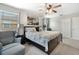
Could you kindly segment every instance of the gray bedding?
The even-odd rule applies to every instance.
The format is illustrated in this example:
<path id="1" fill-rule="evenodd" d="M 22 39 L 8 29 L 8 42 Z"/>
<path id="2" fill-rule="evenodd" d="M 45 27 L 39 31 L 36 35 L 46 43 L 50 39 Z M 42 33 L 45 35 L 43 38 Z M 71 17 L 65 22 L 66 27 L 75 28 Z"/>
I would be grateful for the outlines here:
<path id="1" fill-rule="evenodd" d="M 26 37 L 30 40 L 34 42 L 43 46 L 44 48 L 45 46 L 45 51 L 48 51 L 48 42 L 53 39 L 60 35 L 61 33 L 57 31 L 44 31 L 40 32 L 32 31 L 33 32 L 29 31 L 27 32 L 26 33 Z"/>
<path id="2" fill-rule="evenodd" d="M 37 33 L 43 37 L 48 38 L 48 42 L 49 41 L 53 39 L 59 35 L 61 33 L 57 31 L 41 31 L 43 32 L 39 32 Z"/>

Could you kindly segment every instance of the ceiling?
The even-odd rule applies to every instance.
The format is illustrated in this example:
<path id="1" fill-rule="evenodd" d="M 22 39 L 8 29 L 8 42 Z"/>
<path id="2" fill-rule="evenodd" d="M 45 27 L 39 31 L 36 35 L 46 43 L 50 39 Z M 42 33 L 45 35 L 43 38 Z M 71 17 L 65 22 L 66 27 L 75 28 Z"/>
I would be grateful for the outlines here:
<path id="1" fill-rule="evenodd" d="M 38 3 L 6 3 L 6 4 L 19 8 L 28 10 L 32 10 L 37 11 L 37 10 L 40 6 L 42 4 Z"/>
<path id="2" fill-rule="evenodd" d="M 4 3 L 18 8 L 19 8 L 27 10 L 31 10 L 37 12 L 39 12 L 39 9 L 43 7 L 44 5 L 44 3 L 27 3 L 25 2 L 21 3 L 17 3 L 13 2 L 11 4 L 11 1 L 9 2 Z M 79 3 L 61 3 L 62 7 L 61 5 L 61 8 L 58 9 L 58 13 L 55 14 L 64 14 L 64 15 L 73 13 L 78 12 L 79 12 Z M 17 1 L 18 0 L 16 0 L 16 1 Z"/>

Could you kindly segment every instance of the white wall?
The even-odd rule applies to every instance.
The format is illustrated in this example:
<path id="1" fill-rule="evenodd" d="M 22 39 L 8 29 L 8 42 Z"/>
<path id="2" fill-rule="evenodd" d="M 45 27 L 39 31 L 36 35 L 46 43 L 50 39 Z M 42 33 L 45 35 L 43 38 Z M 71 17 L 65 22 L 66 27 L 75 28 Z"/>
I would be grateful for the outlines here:
<path id="1" fill-rule="evenodd" d="M 53 31 L 54 30 L 58 31 L 59 29 L 59 23 L 58 19 L 54 18 L 51 18 L 50 21 L 50 27 Z"/>

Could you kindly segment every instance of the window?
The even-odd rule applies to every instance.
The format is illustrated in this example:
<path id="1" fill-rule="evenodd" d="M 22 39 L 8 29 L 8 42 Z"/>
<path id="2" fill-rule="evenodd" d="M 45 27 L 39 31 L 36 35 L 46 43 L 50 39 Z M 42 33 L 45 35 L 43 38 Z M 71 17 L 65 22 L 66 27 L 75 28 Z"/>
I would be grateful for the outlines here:
<path id="1" fill-rule="evenodd" d="M 19 13 L 10 12 L 8 11 L 0 10 L 0 31 L 2 29 L 3 30 L 7 30 L 5 31 L 10 30 L 16 30 L 17 26 L 19 19 L 18 21 L 19 17 Z"/>

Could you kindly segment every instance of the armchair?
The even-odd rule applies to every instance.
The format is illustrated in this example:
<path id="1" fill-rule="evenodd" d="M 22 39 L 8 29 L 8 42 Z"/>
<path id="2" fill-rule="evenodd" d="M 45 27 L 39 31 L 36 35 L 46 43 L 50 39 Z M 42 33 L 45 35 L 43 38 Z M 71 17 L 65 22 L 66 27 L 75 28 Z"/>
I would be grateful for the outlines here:
<path id="1" fill-rule="evenodd" d="M 21 38 L 16 38 L 15 36 L 15 32 L 13 31 L 9 31 L 5 32 L 0 32 L 0 54 L 3 55 L 21 55 L 25 54 L 25 47 L 24 46 L 20 44 Z"/>
<path id="2" fill-rule="evenodd" d="M 0 53 L 1 55 L 2 44 L 0 42 Z"/>

